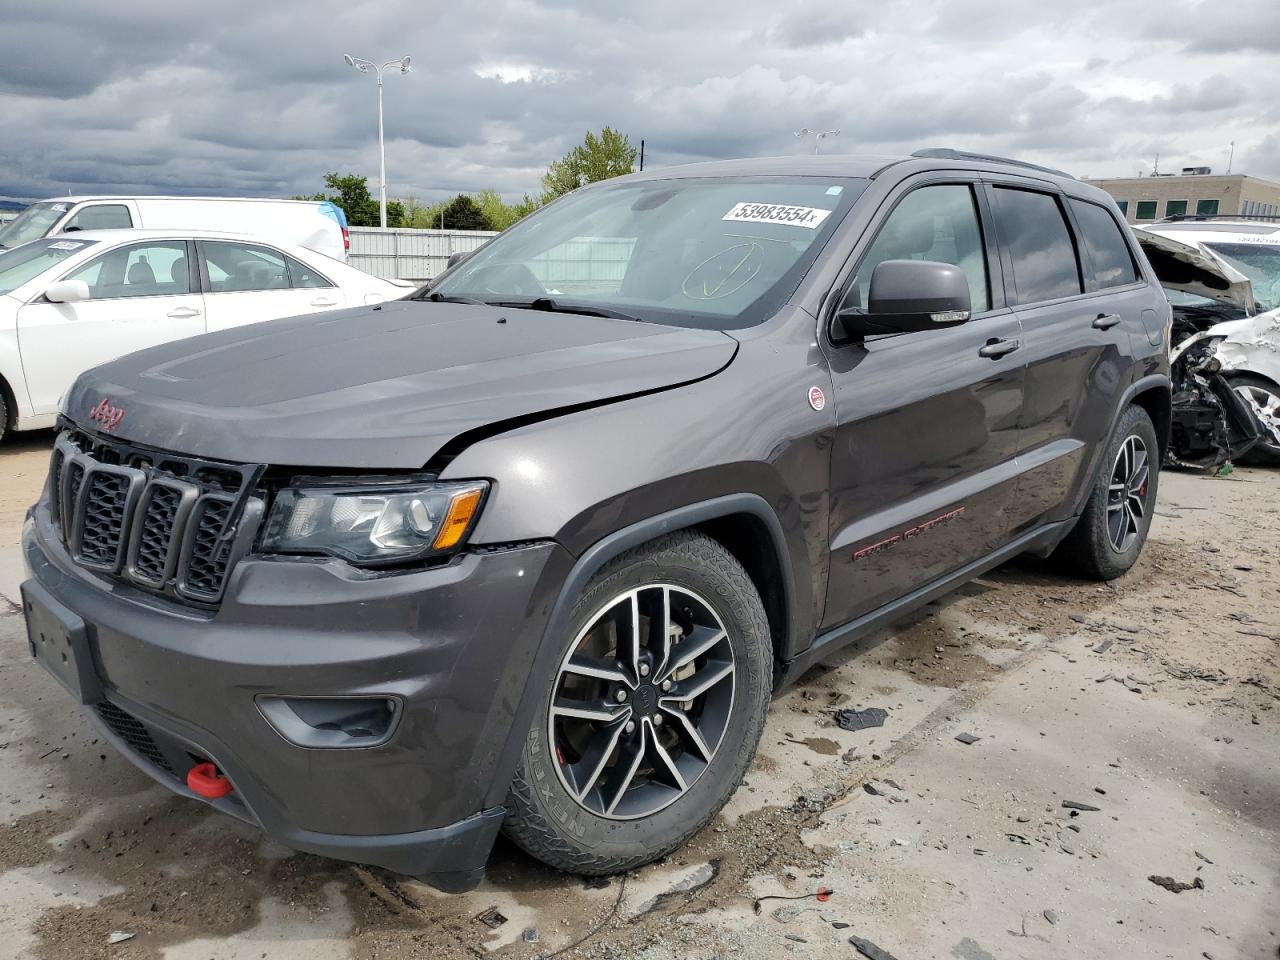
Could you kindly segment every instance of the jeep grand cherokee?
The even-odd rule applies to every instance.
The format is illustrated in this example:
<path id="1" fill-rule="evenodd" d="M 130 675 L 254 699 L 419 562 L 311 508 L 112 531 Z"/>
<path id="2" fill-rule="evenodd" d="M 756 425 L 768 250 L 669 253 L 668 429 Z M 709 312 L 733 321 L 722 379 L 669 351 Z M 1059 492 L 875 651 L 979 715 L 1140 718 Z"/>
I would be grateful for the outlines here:
<path id="1" fill-rule="evenodd" d="M 133 354 L 82 375 L 68 395 L 47 486 L 24 531 L 31 653 L 91 712 L 118 749 L 163 784 L 249 822 L 293 848 L 384 866 L 456 890 L 476 884 L 499 829 L 543 862 L 585 875 L 622 871 L 667 854 L 714 818 L 751 763 L 772 693 L 840 646 L 1019 553 L 1057 554 L 1080 575 L 1114 579 L 1134 564 L 1149 529 L 1168 418 L 1167 303 L 1108 196 L 1061 173 L 997 158 L 929 150 L 910 158 L 796 158 L 712 163 L 624 177 L 581 189 L 527 218 L 406 300 L 237 329 Z"/>

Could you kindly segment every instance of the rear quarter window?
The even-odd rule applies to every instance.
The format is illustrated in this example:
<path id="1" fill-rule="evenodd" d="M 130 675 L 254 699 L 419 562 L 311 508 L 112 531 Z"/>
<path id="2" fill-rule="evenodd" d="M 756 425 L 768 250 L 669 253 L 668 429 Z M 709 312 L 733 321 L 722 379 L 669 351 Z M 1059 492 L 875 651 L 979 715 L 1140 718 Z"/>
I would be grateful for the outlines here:
<path id="1" fill-rule="evenodd" d="M 1071 233 L 1055 195 L 1029 190 L 998 187 L 994 190 L 996 198 L 996 215 L 1001 241 L 1011 256 L 1018 304 L 1026 304 L 1062 298 L 1083 293 L 1080 269 Z"/>
<path id="2" fill-rule="evenodd" d="M 1083 246 L 1092 262 L 1095 288 L 1102 289 L 1129 284 L 1138 281 L 1138 275 L 1130 248 L 1115 217 L 1102 206 L 1082 200 L 1070 199 L 1069 203 L 1080 230 Z"/>

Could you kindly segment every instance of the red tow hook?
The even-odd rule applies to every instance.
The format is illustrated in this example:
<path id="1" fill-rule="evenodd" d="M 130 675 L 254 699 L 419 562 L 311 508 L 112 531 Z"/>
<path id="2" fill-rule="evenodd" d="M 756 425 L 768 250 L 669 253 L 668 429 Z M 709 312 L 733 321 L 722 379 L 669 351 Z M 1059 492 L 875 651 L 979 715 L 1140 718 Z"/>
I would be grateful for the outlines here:
<path id="1" fill-rule="evenodd" d="M 188 788 L 199 796 L 209 799 L 215 799 L 224 797 L 234 792 L 231 782 L 217 770 L 216 766 L 211 762 L 205 762 L 193 767 L 187 774 L 186 781 Z"/>

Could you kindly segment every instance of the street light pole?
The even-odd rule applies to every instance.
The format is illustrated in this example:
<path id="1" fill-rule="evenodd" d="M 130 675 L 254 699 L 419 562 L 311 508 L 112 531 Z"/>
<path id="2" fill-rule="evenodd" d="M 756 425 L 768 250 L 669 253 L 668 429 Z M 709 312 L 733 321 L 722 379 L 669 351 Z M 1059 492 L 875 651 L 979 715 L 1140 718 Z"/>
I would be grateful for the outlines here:
<path id="1" fill-rule="evenodd" d="M 841 130 L 830 130 L 822 132 L 813 131 L 806 127 L 794 132 L 796 138 L 802 138 L 810 135 L 814 135 L 814 147 L 813 151 L 814 155 L 818 154 L 821 141 L 827 137 L 838 136 Z"/>
<path id="2" fill-rule="evenodd" d="M 354 67 L 362 73 L 375 72 L 378 90 L 378 136 L 380 160 L 379 177 L 380 203 L 380 222 L 382 229 L 387 227 L 387 214 L 383 104 L 383 84 L 384 70 L 390 67 L 398 67 L 403 75 L 411 71 L 411 56 L 406 56 L 398 60 L 389 61 L 379 66 L 370 61 L 344 54 L 344 61 L 350 66 Z"/>

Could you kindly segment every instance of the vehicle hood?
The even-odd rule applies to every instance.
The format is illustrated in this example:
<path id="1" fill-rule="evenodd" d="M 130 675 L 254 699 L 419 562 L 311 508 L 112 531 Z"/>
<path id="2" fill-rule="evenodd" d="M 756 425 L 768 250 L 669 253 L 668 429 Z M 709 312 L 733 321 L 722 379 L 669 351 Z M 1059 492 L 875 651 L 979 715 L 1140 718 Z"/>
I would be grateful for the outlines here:
<path id="1" fill-rule="evenodd" d="M 131 354 L 81 375 L 68 395 L 64 412 L 87 430 L 103 429 L 89 414 L 104 401 L 122 415 L 98 418 L 114 425 L 110 435 L 165 450 L 222 460 L 295 466 L 370 469 L 422 468 L 455 437 L 461 443 L 569 409 L 581 409 L 706 378 L 727 366 L 736 352 L 737 342 L 719 331 L 694 330 L 604 318 L 461 304 L 394 301 L 385 304 L 267 322 L 181 341 Z"/>
<path id="2" fill-rule="evenodd" d="M 1166 288 L 1208 298 L 1223 304 L 1240 307 L 1252 314 L 1256 308 L 1251 283 L 1248 278 L 1200 243 L 1176 240 L 1141 227 L 1134 227 L 1133 231 L 1149 261 L 1161 285 Z"/>

